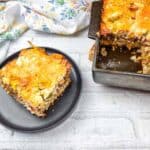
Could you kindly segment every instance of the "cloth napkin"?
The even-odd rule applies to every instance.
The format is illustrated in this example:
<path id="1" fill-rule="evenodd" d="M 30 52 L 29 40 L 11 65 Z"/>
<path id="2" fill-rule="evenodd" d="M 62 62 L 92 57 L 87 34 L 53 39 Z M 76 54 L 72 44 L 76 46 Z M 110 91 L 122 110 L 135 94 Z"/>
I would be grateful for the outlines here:
<path id="1" fill-rule="evenodd" d="M 64 35 L 70 35 L 81 30 L 89 25 L 90 15 L 90 8 L 91 0 L 13 0 L 3 3 L 5 2 L 0 2 L 0 47 L 0 51 L 5 50 L 1 49 L 1 48 L 4 44 L 8 45 L 8 41 L 14 40 L 21 36 L 23 33 L 29 29 L 52 33 Z M 5 55 L 0 53 L 0 62 L 4 56 Z"/>

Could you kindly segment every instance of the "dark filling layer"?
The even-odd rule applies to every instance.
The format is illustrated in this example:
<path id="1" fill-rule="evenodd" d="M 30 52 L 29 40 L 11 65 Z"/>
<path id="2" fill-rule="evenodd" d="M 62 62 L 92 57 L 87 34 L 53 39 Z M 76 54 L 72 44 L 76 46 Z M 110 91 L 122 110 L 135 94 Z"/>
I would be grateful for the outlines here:
<path id="1" fill-rule="evenodd" d="M 144 35 L 140 37 L 130 37 L 128 34 L 124 33 L 120 33 L 122 34 L 112 35 L 114 34 L 101 35 L 100 38 L 100 43 L 103 45 L 113 45 L 122 46 L 126 46 L 129 48 L 127 49 L 135 48 L 139 48 L 142 46 L 140 45 L 146 46 L 150 46 L 150 41 L 147 41 L 146 37 Z"/>

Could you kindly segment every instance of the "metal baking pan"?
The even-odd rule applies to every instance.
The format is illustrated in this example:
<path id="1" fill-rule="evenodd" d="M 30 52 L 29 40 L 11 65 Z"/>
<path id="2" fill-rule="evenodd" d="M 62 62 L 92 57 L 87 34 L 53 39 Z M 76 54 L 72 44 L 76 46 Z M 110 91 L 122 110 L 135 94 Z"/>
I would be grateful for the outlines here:
<path id="1" fill-rule="evenodd" d="M 139 68 L 140 70 L 140 64 L 134 63 L 134 62 L 130 60 L 130 51 L 126 51 L 123 49 L 124 54 L 119 50 L 112 51 L 108 49 L 107 50 L 108 54 L 106 58 L 105 59 L 101 56 L 100 55 L 100 49 L 103 47 L 100 42 L 99 37 L 95 34 L 99 31 L 101 18 L 100 17 L 101 15 L 102 3 L 101 1 L 97 1 L 92 4 L 91 20 L 90 24 L 88 37 L 95 40 L 96 42 L 96 49 L 94 55 L 92 69 L 93 78 L 96 83 L 106 84 L 107 85 L 121 87 L 134 89 L 141 90 L 150 91 L 150 75 L 146 75 L 138 73 L 137 72 Z"/>

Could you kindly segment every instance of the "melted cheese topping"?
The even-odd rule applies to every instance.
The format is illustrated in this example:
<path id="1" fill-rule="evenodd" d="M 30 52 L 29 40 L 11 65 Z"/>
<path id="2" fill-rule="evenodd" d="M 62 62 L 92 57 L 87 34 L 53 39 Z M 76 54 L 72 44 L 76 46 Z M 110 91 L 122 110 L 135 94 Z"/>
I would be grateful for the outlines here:
<path id="1" fill-rule="evenodd" d="M 68 62 L 62 55 L 58 54 L 52 54 L 50 55 L 46 54 L 45 50 L 41 48 L 35 48 L 27 50 L 22 50 L 18 58 L 10 62 L 4 67 L 0 70 L 0 75 L 2 78 L 2 82 L 7 85 L 8 85 L 23 99 L 27 101 L 33 106 L 37 106 L 43 103 L 42 93 L 44 93 L 44 99 L 46 96 L 50 96 L 50 95 L 55 87 L 66 75 L 67 71 L 70 67 L 70 65 Z"/>
<path id="2" fill-rule="evenodd" d="M 133 36 L 138 35 L 136 36 L 143 34 L 147 34 L 148 38 L 150 35 L 150 0 L 103 0 L 103 10 L 102 14 L 101 33 L 102 34 L 112 33 L 117 34 L 118 32 L 125 31 L 129 33 L 129 35 Z"/>

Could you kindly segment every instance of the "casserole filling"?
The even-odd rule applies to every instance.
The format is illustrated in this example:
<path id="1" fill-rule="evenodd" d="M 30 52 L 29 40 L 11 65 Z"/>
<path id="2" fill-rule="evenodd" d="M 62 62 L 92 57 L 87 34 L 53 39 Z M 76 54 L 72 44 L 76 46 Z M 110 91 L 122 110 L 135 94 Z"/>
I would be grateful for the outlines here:
<path id="1" fill-rule="evenodd" d="M 101 13 L 101 20 L 99 33 L 100 43 L 101 45 L 108 46 L 112 47 L 112 50 L 117 49 L 119 46 L 121 50 L 123 47 L 127 47 L 128 50 L 136 49 L 141 52 L 140 56 L 138 58 L 132 57 L 131 56 L 131 60 L 135 61 L 140 60 L 142 67 L 143 67 L 141 73 L 148 74 L 150 74 L 150 56 L 149 58 L 150 52 L 150 0 L 103 0 L 103 7 Z"/>

